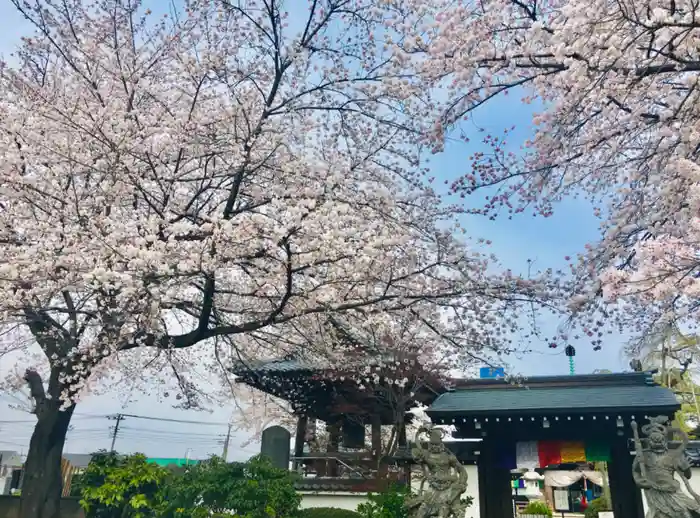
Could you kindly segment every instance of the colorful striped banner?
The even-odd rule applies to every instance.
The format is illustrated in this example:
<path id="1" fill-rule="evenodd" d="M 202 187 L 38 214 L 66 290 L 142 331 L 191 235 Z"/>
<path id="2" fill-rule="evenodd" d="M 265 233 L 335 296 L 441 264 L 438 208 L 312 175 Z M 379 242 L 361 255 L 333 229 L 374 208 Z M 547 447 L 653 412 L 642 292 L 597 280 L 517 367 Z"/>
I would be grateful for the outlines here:
<path id="1" fill-rule="evenodd" d="M 610 460 L 610 445 L 603 442 L 584 443 L 579 441 L 524 441 L 516 443 L 516 465 L 518 469 L 527 469 L 544 468 L 548 466 L 569 463 L 598 462 Z"/>

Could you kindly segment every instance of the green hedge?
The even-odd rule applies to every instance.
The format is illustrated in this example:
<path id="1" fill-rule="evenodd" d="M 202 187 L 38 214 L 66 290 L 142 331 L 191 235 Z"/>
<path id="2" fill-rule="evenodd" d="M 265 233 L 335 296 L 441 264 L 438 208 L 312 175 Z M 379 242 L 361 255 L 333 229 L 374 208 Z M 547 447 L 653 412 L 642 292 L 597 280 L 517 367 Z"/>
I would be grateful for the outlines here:
<path id="1" fill-rule="evenodd" d="M 585 511 L 585 518 L 598 518 L 598 513 L 601 511 L 611 511 L 604 498 L 600 497 L 591 501 Z"/>
<path id="2" fill-rule="evenodd" d="M 355 511 L 330 507 L 320 507 L 316 508 L 307 508 L 299 511 L 299 518 L 360 518 L 361 515 Z"/>
<path id="3" fill-rule="evenodd" d="M 522 514 L 531 515 L 545 516 L 552 517 L 552 511 L 546 503 L 538 500 L 534 500 L 529 502 L 528 504 L 522 512 Z"/>

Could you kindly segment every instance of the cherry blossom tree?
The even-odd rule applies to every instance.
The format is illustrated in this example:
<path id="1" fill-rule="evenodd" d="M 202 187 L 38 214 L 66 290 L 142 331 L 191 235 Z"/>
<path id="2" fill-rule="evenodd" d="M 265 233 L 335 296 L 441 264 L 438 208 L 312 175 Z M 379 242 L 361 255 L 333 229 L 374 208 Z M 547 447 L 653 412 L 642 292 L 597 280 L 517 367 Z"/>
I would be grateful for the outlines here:
<path id="1" fill-rule="evenodd" d="M 595 0 L 591 3 L 578 0 L 489 0 L 481 2 L 413 2 L 388 2 L 401 12 L 393 17 L 404 38 L 390 42 L 404 70 L 410 65 L 441 90 L 446 101 L 433 129 L 432 145 L 439 151 L 446 136 L 454 136 L 454 126 L 483 106 L 512 94 L 533 105 L 535 134 L 518 153 L 511 152 L 510 130 L 485 138 L 488 151 L 474 153 L 470 170 L 451 186 L 454 193 L 467 196 L 478 189 L 485 189 L 489 198 L 486 204 L 471 211 L 491 217 L 528 213 L 548 217 L 557 202 L 568 196 L 587 196 L 601 220 L 601 240 L 592 244 L 570 265 L 577 280 L 570 307 L 583 318 L 583 329 L 599 347 L 602 321 L 625 325 L 640 339 L 672 324 L 697 326 L 700 273 L 698 260 L 700 171 L 698 167 L 699 132 L 698 89 L 700 21 L 697 2 L 681 0 Z"/>
<path id="2" fill-rule="evenodd" d="M 407 313 L 427 332 L 458 349 L 508 351 L 522 304 L 552 304 L 561 286 L 555 281 L 495 274 L 488 252 L 454 239 L 450 220 L 462 209 L 447 205 L 423 182 L 422 141 L 437 105 L 426 92 L 416 94 L 417 75 L 402 72 L 391 49 L 375 42 L 393 8 L 359 0 L 312 0 L 304 11 L 273 0 L 229 1 L 192 0 L 161 15 L 137 0 L 63 0 L 12 0 L 12 4 L 35 27 L 0 71 L 0 319 L 5 327 L 24 330 L 24 341 L 4 343 L 32 397 L 37 420 L 26 463 L 21 518 L 56 518 L 59 509 L 61 450 L 78 398 L 110 381 L 123 386 L 172 374 L 184 405 L 198 405 L 194 366 L 203 364 L 215 379 L 232 359 L 324 344 L 309 339 L 308 332 L 332 314 L 372 321 L 373 315 Z M 343 359 L 330 350 L 322 356 Z"/>

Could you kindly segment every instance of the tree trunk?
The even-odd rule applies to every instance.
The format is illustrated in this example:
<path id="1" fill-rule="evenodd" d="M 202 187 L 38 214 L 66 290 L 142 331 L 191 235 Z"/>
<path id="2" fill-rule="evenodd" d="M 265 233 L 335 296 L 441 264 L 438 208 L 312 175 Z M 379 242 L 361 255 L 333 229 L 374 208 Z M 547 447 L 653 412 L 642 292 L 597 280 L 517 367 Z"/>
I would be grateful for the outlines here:
<path id="1" fill-rule="evenodd" d="M 38 420 L 33 432 L 25 465 L 20 504 L 19 518 L 59 518 L 59 509 L 63 483 L 61 473 L 62 454 L 68 428 L 76 405 L 72 405 L 64 410 L 60 410 L 61 402 L 58 397 L 45 397 L 41 388 L 41 380 L 36 373 L 29 373 L 24 377 L 28 382 L 37 405 L 36 415 Z M 53 392 L 50 386 L 49 395 Z"/>

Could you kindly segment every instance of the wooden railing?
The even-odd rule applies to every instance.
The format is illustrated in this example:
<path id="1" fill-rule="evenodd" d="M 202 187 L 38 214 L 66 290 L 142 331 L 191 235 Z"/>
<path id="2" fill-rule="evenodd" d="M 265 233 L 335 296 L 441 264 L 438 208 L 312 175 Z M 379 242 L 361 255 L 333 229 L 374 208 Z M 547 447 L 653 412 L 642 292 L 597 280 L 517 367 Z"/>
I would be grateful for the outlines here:
<path id="1" fill-rule="evenodd" d="M 302 456 L 293 458 L 295 469 L 301 474 L 302 479 L 298 484 L 299 490 L 323 491 L 375 492 L 385 490 L 391 485 L 397 483 L 409 484 L 410 470 L 405 458 L 401 457 L 387 457 L 377 460 L 368 452 L 320 452 L 318 453 L 306 453 Z"/>
<path id="2" fill-rule="evenodd" d="M 334 492 L 355 492 L 359 493 L 374 492 L 381 492 L 386 490 L 392 485 L 397 483 L 401 484 L 406 483 L 401 480 L 397 480 L 392 477 L 390 478 L 356 479 L 350 478 L 304 478 L 296 484 L 297 490 L 315 492 L 323 491 Z"/>

